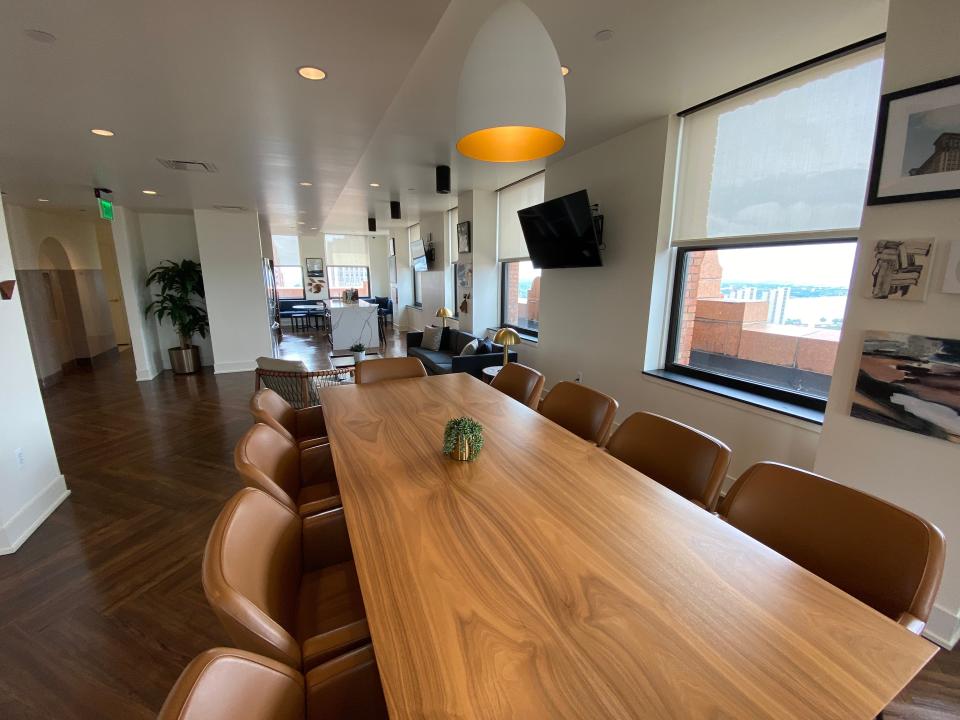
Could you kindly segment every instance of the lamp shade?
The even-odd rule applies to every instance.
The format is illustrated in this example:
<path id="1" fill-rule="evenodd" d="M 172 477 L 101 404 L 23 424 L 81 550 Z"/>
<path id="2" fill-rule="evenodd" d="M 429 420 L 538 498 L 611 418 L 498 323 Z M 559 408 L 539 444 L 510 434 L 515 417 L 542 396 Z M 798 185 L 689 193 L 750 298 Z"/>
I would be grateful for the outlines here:
<path id="1" fill-rule="evenodd" d="M 517 344 L 521 342 L 521 338 L 517 332 L 510 328 L 500 328 L 494 336 L 494 343 L 506 346 Z"/>
<path id="2" fill-rule="evenodd" d="M 449 318 L 453 316 L 452 311 L 446 307 L 440 307 L 437 311 L 435 316 L 439 318 Z"/>
<path id="3" fill-rule="evenodd" d="M 549 35 L 537 16 L 525 5 L 517 0 L 510 0 L 498 8 L 480 28 L 467 54 L 460 77 L 457 106 L 457 150 L 467 157 L 490 162 L 522 162 L 549 156 L 564 146 L 566 105 L 564 83 L 558 55 Z"/>

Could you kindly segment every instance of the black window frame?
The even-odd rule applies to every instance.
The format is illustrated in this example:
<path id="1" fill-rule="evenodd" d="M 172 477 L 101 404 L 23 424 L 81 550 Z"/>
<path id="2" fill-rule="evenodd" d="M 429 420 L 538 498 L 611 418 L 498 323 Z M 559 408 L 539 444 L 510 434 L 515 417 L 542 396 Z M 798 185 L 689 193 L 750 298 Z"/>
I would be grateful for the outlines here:
<path id="1" fill-rule="evenodd" d="M 500 327 L 507 327 L 515 330 L 522 338 L 531 340 L 535 342 L 539 341 L 539 329 L 535 330 L 506 322 L 506 304 L 507 266 L 512 263 L 517 263 L 530 261 L 527 259 L 515 259 L 513 260 L 504 260 L 500 261 L 501 269 L 500 286 L 501 290 L 500 295 Z"/>
<path id="2" fill-rule="evenodd" d="M 422 301 L 422 297 L 418 297 L 417 281 L 418 271 L 414 268 L 410 268 L 413 272 L 412 288 L 413 300 L 413 307 L 422 309 L 423 306 Z M 421 288 L 421 295 L 422 293 L 422 286 Z"/>
<path id="3" fill-rule="evenodd" d="M 674 275 L 670 298 L 670 309 L 665 357 L 662 370 L 668 372 L 763 397 L 779 402 L 787 403 L 821 412 L 825 411 L 827 399 L 757 382 L 675 363 L 686 277 L 686 258 L 691 252 L 715 250 L 781 246 L 818 245 L 858 242 L 856 236 L 835 238 L 812 238 L 766 242 L 706 242 L 676 247 L 676 257 L 674 261 Z M 848 300 L 850 296 L 850 286 L 848 285 Z"/>
<path id="4" fill-rule="evenodd" d="M 282 300 L 288 300 L 292 301 L 301 300 L 306 300 L 306 275 L 303 266 L 299 265 L 274 265 L 274 278 L 277 288 L 278 298 Z M 279 298 L 280 286 L 277 271 L 284 268 L 297 269 L 300 271 L 302 288 L 300 297 L 289 297 Z M 286 288 L 289 289 L 296 289 L 294 288 Z"/>

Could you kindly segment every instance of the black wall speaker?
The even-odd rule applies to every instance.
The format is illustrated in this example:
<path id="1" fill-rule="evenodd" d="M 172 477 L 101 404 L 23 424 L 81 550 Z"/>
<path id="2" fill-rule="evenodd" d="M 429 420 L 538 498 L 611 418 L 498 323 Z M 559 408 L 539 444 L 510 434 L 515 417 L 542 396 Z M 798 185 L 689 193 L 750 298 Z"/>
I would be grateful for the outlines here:
<path id="1" fill-rule="evenodd" d="M 390 201 L 390 218 L 396 220 L 401 219 L 401 205 L 399 201 Z"/>
<path id="2" fill-rule="evenodd" d="M 436 166 L 436 192 L 440 194 L 449 194 L 451 190 L 451 171 L 449 166 L 443 165 Z"/>
<path id="3" fill-rule="evenodd" d="M 376 218 L 374 217 L 368 217 L 368 228 L 369 232 L 376 232 L 377 227 Z"/>

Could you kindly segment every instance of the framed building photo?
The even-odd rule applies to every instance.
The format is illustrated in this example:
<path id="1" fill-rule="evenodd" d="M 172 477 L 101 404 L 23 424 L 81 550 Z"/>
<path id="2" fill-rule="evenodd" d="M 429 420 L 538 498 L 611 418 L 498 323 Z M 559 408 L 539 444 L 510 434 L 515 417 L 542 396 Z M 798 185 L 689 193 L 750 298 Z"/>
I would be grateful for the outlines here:
<path id="1" fill-rule="evenodd" d="M 881 99 L 868 199 L 870 205 L 960 197 L 960 75 L 885 95 Z"/>
<path id="2" fill-rule="evenodd" d="M 471 222 L 469 220 L 457 223 L 458 253 L 471 253 Z"/>
<path id="3" fill-rule="evenodd" d="M 324 269 L 323 258 L 305 258 L 306 273 L 308 278 L 324 278 Z"/>

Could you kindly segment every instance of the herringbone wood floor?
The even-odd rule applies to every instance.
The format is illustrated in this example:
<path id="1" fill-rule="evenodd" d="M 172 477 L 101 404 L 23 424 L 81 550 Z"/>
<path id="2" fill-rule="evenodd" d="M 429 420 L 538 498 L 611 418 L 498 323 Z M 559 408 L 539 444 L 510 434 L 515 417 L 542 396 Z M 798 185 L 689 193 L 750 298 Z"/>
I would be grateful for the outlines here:
<path id="1" fill-rule="evenodd" d="M 253 385 L 252 373 L 174 377 L 167 373 L 149 383 L 135 383 L 130 353 L 123 353 L 115 366 L 74 374 L 46 393 L 47 410 L 61 466 L 73 493 L 15 555 L 0 557 L 0 719 L 152 719 L 183 666 L 201 650 L 229 642 L 205 602 L 200 583 L 200 560 L 207 533 L 223 501 L 241 486 L 232 469 L 232 446 L 249 424 L 247 404 Z M 939 654 L 887 712 L 889 720 L 943 720 L 960 717 L 960 651 Z M 299 341 L 305 354 L 314 340 L 292 338 L 286 349 L 293 353 Z M 392 341 L 391 354 L 400 350 L 400 342 Z M 322 358 L 310 364 L 322 368 Z"/>

